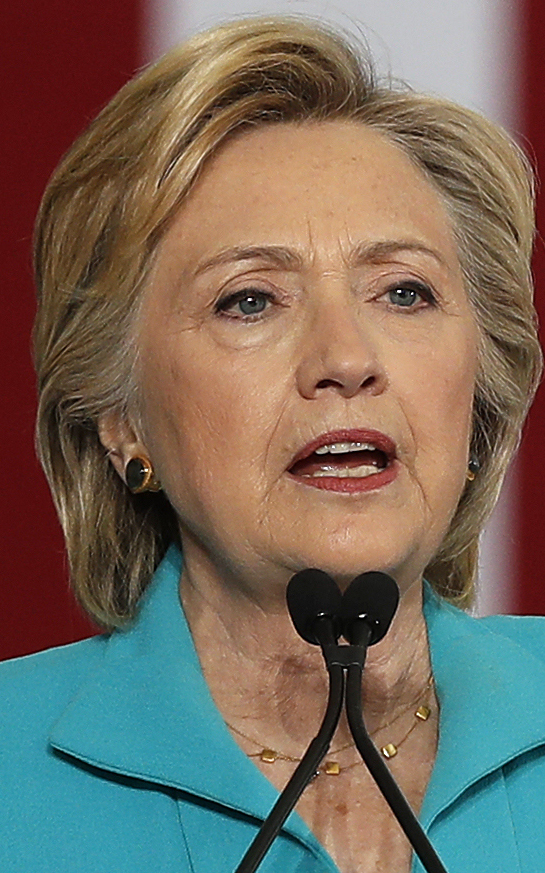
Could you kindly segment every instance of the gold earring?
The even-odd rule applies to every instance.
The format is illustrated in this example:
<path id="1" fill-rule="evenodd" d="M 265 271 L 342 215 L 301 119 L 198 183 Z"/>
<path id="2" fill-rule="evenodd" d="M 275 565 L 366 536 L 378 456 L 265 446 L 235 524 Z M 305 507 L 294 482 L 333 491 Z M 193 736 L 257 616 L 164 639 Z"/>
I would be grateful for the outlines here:
<path id="1" fill-rule="evenodd" d="M 475 455 L 472 455 L 468 463 L 468 467 L 467 471 L 466 476 L 467 481 L 471 482 L 475 480 L 476 476 L 480 469 L 480 463 L 478 459 Z"/>
<path id="2" fill-rule="evenodd" d="M 138 494 L 147 491 L 157 492 L 161 490 L 161 485 L 155 475 L 152 463 L 148 458 L 140 457 L 136 457 L 129 460 L 125 468 L 125 481 L 130 491 L 134 494 Z"/>

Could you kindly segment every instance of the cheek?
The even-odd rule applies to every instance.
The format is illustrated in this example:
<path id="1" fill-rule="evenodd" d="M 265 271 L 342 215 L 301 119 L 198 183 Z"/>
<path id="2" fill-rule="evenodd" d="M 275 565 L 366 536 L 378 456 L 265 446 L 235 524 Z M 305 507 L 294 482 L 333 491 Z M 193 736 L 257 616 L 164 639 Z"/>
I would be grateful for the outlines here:
<path id="1" fill-rule="evenodd" d="M 279 373 L 273 379 L 270 374 L 275 372 L 272 362 L 256 368 L 251 356 L 211 354 L 209 349 L 199 349 L 197 344 L 186 343 L 188 350 L 185 354 L 162 355 L 149 365 L 144 376 L 145 417 L 150 453 L 161 469 L 162 480 L 172 495 L 187 495 L 189 489 L 205 501 L 210 493 L 217 494 L 219 487 L 236 495 L 240 492 L 241 478 L 252 479 L 258 478 L 266 463 L 270 442 L 285 403 L 284 381 Z"/>
<path id="2" fill-rule="evenodd" d="M 434 365 L 420 375 L 420 386 L 413 388 L 412 403 L 417 429 L 416 439 L 417 449 L 417 459 L 423 476 L 428 480 L 430 490 L 445 491 L 456 503 L 465 482 L 472 427 L 472 414 L 476 367 L 475 346 L 468 344 L 457 344 L 450 354 L 442 354 L 434 360 Z"/>

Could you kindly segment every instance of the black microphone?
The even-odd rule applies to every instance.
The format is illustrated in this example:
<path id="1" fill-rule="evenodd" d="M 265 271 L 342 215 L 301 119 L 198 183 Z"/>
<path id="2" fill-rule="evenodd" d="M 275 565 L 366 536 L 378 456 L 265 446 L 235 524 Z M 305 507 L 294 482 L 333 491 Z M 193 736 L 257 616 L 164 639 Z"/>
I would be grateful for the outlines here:
<path id="1" fill-rule="evenodd" d="M 305 641 L 317 645 L 321 644 L 324 633 L 323 628 L 329 624 L 334 638 L 330 641 L 336 643 L 341 632 L 340 616 L 342 601 L 342 595 L 334 580 L 324 571 L 314 568 L 309 568 L 296 573 L 291 579 L 287 588 L 286 596 L 289 613 L 296 630 Z"/>
<path id="2" fill-rule="evenodd" d="M 306 787 L 316 774 L 319 766 L 328 750 L 342 711 L 345 688 L 345 675 L 343 667 L 338 664 L 328 665 L 329 685 L 327 706 L 318 733 L 311 742 L 295 771 L 253 840 L 235 873 L 254 873 L 275 838 Z M 299 635 L 308 642 L 326 649 L 339 648 L 336 643 L 341 631 L 340 612 L 342 595 L 333 579 L 323 571 L 310 568 L 301 571 L 293 576 L 288 585 L 286 595 L 289 613 Z"/>
<path id="3" fill-rule="evenodd" d="M 360 624 L 365 624 L 371 631 L 366 645 L 371 646 L 381 641 L 388 631 L 399 602 L 399 590 L 395 581 L 385 573 L 377 571 L 370 571 L 360 575 L 353 580 L 342 596 L 340 612 L 342 627 L 342 634 L 349 643 L 357 644 L 361 635 Z"/>

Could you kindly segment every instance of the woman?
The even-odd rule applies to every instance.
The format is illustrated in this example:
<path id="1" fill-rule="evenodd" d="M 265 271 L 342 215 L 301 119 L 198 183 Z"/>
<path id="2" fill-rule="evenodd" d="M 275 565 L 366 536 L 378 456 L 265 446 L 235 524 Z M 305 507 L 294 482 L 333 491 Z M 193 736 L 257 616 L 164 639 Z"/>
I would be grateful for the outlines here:
<path id="1" fill-rule="evenodd" d="M 538 870 L 544 844 L 537 818 L 544 792 L 543 627 L 541 620 L 472 620 L 456 607 L 471 603 L 479 534 L 494 502 L 540 372 L 529 269 L 533 230 L 531 183 L 525 160 L 507 137 L 479 116 L 449 103 L 377 84 L 369 66 L 343 39 L 312 23 L 278 18 L 238 21 L 196 37 L 125 86 L 65 157 L 46 191 L 37 228 L 37 270 L 40 304 L 35 337 L 40 389 L 38 444 L 66 534 L 74 585 L 88 612 L 111 634 L 11 663 L 3 671 L 5 773 L 1 848 L 2 870 L 233 871 L 320 723 L 326 684 L 320 652 L 297 637 L 285 609 L 285 588 L 293 572 L 312 565 L 327 570 L 342 587 L 364 570 L 383 569 L 398 581 L 402 600 L 389 635 L 369 653 L 362 692 L 366 724 L 450 871 Z M 419 868 L 341 723 L 330 755 L 260 869 L 264 871 L 407 871 Z"/>

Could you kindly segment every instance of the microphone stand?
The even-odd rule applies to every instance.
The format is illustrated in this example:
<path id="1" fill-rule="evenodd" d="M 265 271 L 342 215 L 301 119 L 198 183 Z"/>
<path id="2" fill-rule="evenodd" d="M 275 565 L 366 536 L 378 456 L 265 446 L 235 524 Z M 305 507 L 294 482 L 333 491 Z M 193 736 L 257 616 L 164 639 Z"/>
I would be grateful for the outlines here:
<path id="1" fill-rule="evenodd" d="M 265 820 L 236 870 L 235 873 L 254 873 L 287 818 L 307 786 L 317 773 L 319 765 L 328 751 L 341 715 L 345 694 L 345 670 L 337 663 L 327 664 L 329 679 L 329 689 L 327 707 L 319 730 L 269 814 Z M 328 646 L 337 648 L 330 618 L 323 616 L 316 623 L 316 635 L 323 649 Z"/>
<path id="2" fill-rule="evenodd" d="M 363 718 L 362 707 L 362 673 L 371 631 L 366 623 L 362 621 L 354 623 L 352 631 L 352 644 L 348 646 L 336 646 L 342 653 L 352 649 L 354 657 L 350 657 L 347 667 L 346 700 L 346 710 L 349 727 L 360 755 L 427 873 L 448 873 L 445 868 L 405 797 L 368 734 Z M 339 659 L 331 649 L 326 656 L 326 663 L 329 656 L 334 665 Z M 342 658 L 348 660 L 343 653 Z"/>
<path id="3" fill-rule="evenodd" d="M 363 722 L 361 689 L 363 669 L 372 632 L 370 625 L 364 620 L 353 622 L 350 645 L 337 645 L 329 617 L 319 617 L 316 626 L 316 637 L 322 649 L 329 676 L 329 691 L 327 707 L 319 732 L 311 742 L 305 754 L 234 873 L 254 873 L 290 813 L 317 770 L 328 750 L 345 701 L 348 723 L 358 751 L 427 873 L 448 873 L 370 737 Z"/>

